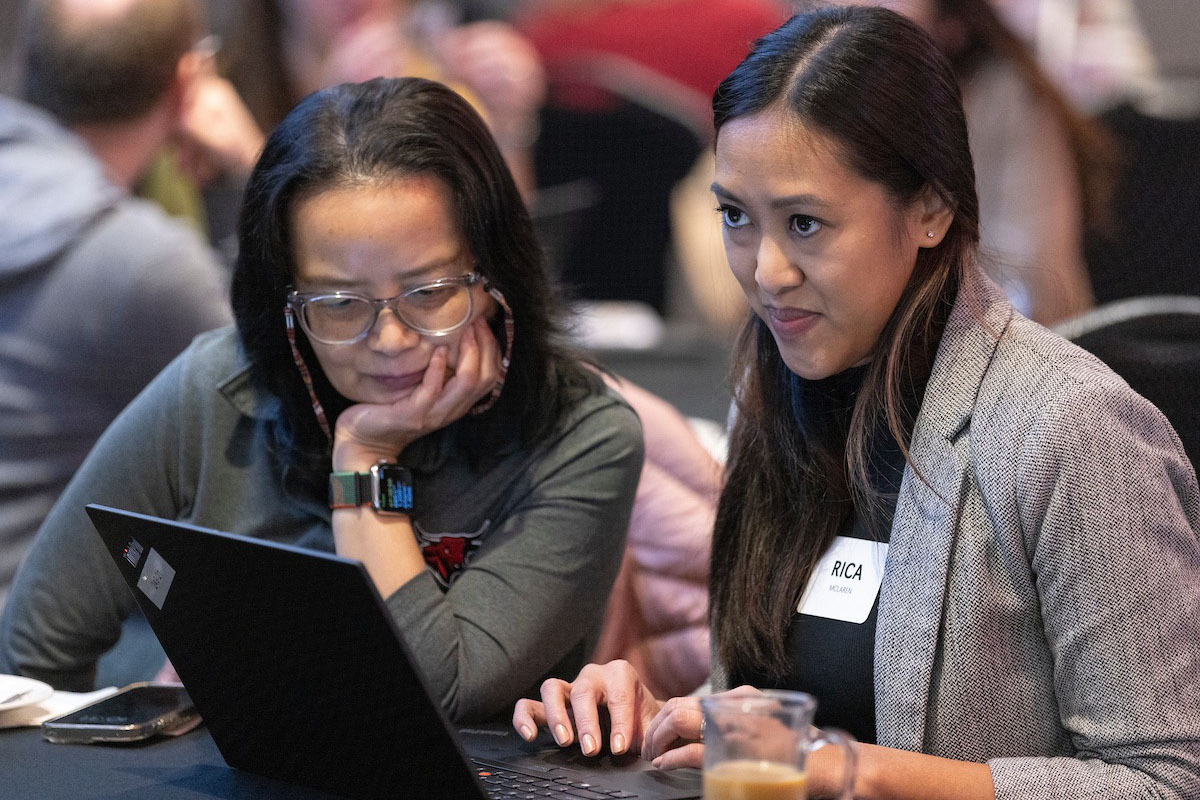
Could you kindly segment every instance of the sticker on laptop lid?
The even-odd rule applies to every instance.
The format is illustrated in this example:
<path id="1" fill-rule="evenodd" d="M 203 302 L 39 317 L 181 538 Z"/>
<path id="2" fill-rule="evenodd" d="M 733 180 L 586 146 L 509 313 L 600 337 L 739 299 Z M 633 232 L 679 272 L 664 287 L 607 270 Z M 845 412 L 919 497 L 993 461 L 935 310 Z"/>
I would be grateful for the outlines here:
<path id="1" fill-rule="evenodd" d="M 143 545 L 135 539 L 131 539 L 122 551 L 125 558 L 132 566 L 136 567 L 140 559 L 143 552 Z"/>
<path id="2" fill-rule="evenodd" d="M 161 610 L 175 576 L 176 572 L 155 549 L 151 547 L 137 584 L 139 589 Z"/>

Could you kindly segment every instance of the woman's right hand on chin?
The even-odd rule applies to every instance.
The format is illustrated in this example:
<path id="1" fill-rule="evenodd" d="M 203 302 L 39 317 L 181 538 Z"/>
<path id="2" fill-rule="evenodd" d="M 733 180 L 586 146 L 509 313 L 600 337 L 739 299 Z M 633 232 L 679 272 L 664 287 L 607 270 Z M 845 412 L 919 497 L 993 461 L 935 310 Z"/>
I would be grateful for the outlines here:
<path id="1" fill-rule="evenodd" d="M 500 379 L 500 355 L 498 346 L 484 318 L 480 317 L 471 323 L 460 339 L 457 363 L 448 365 L 448 348 L 441 346 L 434 350 L 422 381 L 410 394 L 394 403 L 385 405 L 361 403 L 352 406 L 339 415 L 335 429 L 333 462 L 335 469 L 363 469 L 380 458 L 393 458 L 410 443 L 467 415 L 472 407 L 489 394 Z"/>
<path id="2" fill-rule="evenodd" d="M 599 711 L 606 708 L 609 719 L 608 747 L 614 755 L 635 751 L 662 768 L 701 766 L 704 746 L 700 743 L 700 703 L 694 698 L 674 698 L 664 703 L 653 696 L 628 661 L 616 660 L 603 665 L 591 664 L 584 667 L 573 682 L 550 678 L 541 685 L 541 702 L 525 699 L 517 701 L 513 717 L 514 728 L 528 741 L 535 738 L 538 727 L 545 725 L 561 747 L 570 746 L 577 738 L 584 755 L 599 755 L 605 745 Z"/>

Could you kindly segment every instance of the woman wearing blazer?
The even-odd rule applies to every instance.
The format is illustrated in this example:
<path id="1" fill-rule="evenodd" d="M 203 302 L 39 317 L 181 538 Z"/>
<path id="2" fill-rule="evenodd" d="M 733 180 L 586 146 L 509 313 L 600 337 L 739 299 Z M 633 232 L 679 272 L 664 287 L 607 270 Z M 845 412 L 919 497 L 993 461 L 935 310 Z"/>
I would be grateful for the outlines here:
<path id="1" fill-rule="evenodd" d="M 845 7 L 798 16 L 762 40 L 714 93 L 717 198 L 729 263 L 754 312 L 744 329 L 734 370 L 737 408 L 726 478 L 715 521 L 710 587 L 714 690 L 742 684 L 805 690 L 820 698 L 817 724 L 847 728 L 862 742 L 856 796 L 867 798 L 1192 798 L 1200 795 L 1200 495 L 1177 436 L 1160 413 L 1097 360 L 1018 314 L 978 264 L 979 214 L 960 95 L 951 70 L 927 35 L 892 11 Z M 628 663 L 586 666 L 574 682 L 546 681 L 539 701 L 519 701 L 513 723 L 528 738 L 544 723 L 564 746 L 578 739 L 585 754 L 636 749 L 662 767 L 700 764 L 704 741 L 696 698 L 653 698 Z M 808 761 L 810 795 L 830 796 L 839 773 L 829 747 Z M 606 736 L 597 723 L 601 705 L 612 719 Z"/>

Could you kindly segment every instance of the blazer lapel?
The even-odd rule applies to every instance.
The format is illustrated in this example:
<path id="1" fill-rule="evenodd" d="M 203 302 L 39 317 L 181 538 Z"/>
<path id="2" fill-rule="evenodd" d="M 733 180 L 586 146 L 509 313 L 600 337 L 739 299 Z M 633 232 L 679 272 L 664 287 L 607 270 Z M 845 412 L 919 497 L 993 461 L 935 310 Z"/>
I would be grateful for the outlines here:
<path id="1" fill-rule="evenodd" d="M 945 590 L 964 492 L 968 489 L 969 437 L 961 435 L 968 427 L 979 388 L 1002 333 L 1012 316 L 1012 306 L 983 274 L 973 269 L 962 282 L 940 343 L 909 448 L 912 464 L 906 466 L 896 506 L 880 596 L 875 646 L 875 675 L 877 739 L 881 745 L 913 751 L 922 750 L 933 666 L 938 651 Z M 913 471 L 914 464 L 925 480 Z"/>

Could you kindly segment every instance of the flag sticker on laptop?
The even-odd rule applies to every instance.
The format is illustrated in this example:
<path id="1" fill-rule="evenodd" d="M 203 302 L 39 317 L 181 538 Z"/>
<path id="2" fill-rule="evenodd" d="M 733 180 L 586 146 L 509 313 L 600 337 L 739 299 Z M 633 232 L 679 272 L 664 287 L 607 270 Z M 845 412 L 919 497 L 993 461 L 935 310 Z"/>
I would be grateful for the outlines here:
<path id="1" fill-rule="evenodd" d="M 143 545 L 135 539 L 130 539 L 129 543 L 124 547 L 123 552 L 124 557 L 132 566 L 136 567 L 141 557 L 143 550 Z"/>
<path id="2" fill-rule="evenodd" d="M 175 575 L 175 571 L 152 546 L 138 581 L 138 587 L 161 611 Z"/>

